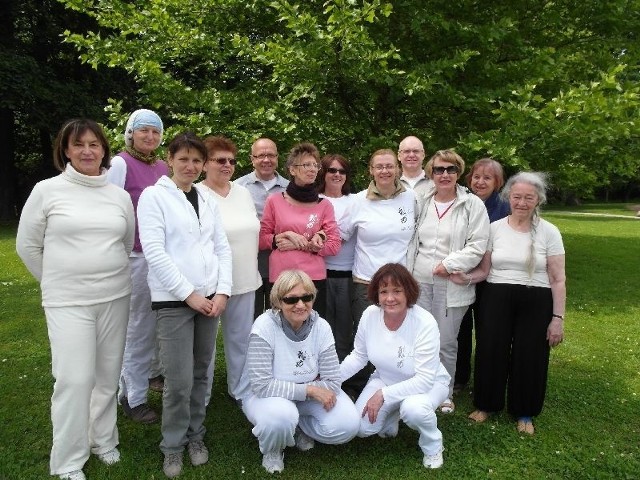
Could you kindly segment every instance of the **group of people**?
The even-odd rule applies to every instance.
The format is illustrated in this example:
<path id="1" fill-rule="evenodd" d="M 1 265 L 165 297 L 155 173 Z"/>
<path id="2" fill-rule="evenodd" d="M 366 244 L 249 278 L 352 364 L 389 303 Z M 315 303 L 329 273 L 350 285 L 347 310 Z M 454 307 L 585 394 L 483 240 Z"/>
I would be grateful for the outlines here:
<path id="1" fill-rule="evenodd" d="M 540 207 L 546 200 L 546 178 L 540 173 L 520 172 L 505 182 L 501 165 L 493 159 L 477 160 L 466 177 L 467 189 L 458 183 L 466 168 L 463 159 L 452 150 L 439 150 L 425 163 L 422 141 L 413 135 L 400 141 L 399 150 L 377 149 L 369 160 L 370 185 L 359 193 L 351 193 L 351 166 L 345 157 L 334 154 L 321 157 L 316 146 L 305 141 L 292 147 L 285 162 L 289 181 L 277 172 L 279 155 L 275 141 L 260 137 L 251 147 L 252 172 L 233 181 L 238 147 L 224 135 L 200 138 L 189 132 L 179 134 L 168 143 L 166 161 L 156 155 L 164 132 L 162 119 L 152 110 L 140 109 L 129 117 L 125 131 L 125 149 L 112 158 L 102 127 L 89 119 L 71 120 L 60 130 L 54 146 L 54 163 L 62 174 L 36 184 L 22 212 L 16 242 L 18 253 L 40 285 L 51 345 L 54 388 L 52 399 L 53 444 L 49 471 L 61 479 L 84 480 L 83 467 L 91 452 L 108 465 L 118 462 L 117 405 L 135 422 L 161 422 L 164 473 L 169 479 L 181 474 L 185 449 L 193 466 L 208 462 L 204 421 L 212 389 L 218 323 L 222 323 L 228 394 L 243 410 L 258 441 L 263 466 L 269 473 L 283 471 L 285 447 L 311 450 L 316 442 L 342 444 L 357 436 L 395 437 L 401 420 L 418 433 L 425 468 L 439 468 L 443 463 L 443 442 L 435 412 L 454 412 L 453 392 L 470 382 L 473 325 L 476 330 L 473 421 L 483 422 L 506 405 L 520 432 L 534 434 L 533 418 L 541 413 L 544 401 L 550 348 L 562 342 L 565 301 L 564 251 L 559 229 L 540 218 Z M 152 376 L 162 380 L 162 415 L 150 408 L 147 396 Z"/>

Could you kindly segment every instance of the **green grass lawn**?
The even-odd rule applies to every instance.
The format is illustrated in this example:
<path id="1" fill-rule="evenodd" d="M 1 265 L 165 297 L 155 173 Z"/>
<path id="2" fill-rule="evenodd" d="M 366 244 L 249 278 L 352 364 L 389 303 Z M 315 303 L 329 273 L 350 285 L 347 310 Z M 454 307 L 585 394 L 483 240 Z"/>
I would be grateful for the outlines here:
<path id="1" fill-rule="evenodd" d="M 285 470 L 278 479 L 458 479 L 462 478 L 495 479 L 640 479 L 640 220 L 577 216 L 549 211 L 543 216 L 561 228 L 567 253 L 568 298 L 565 342 L 552 352 L 545 410 L 536 420 L 536 435 L 532 437 L 517 434 L 514 422 L 504 413 L 479 426 L 465 418 L 473 408 L 469 390 L 456 397 L 457 411 L 452 415 L 438 417 L 445 444 L 445 466 L 437 472 L 423 469 L 415 432 L 402 425 L 397 439 L 356 439 L 345 446 L 318 446 L 307 453 L 288 448 L 285 455 Z M 51 431 L 49 411 L 52 386 L 48 340 L 37 286 L 15 254 L 15 226 L 0 226 L 0 459 L 0 479 L 47 479 Z M 210 450 L 210 463 L 194 469 L 186 462 L 181 479 L 267 478 L 252 430 L 242 413 L 227 397 L 222 346 L 220 341 L 214 394 L 208 411 L 206 443 Z M 108 468 L 92 457 L 84 468 L 89 480 L 162 479 L 159 425 L 141 426 L 119 415 L 121 463 Z M 161 405 L 160 394 L 151 393 L 151 403 L 158 409 Z"/>

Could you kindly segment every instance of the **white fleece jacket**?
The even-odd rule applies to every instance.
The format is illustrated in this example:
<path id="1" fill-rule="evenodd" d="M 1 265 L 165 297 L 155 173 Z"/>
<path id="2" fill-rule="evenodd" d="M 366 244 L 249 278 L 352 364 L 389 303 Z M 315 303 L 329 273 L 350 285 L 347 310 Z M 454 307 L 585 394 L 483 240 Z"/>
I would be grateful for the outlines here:
<path id="1" fill-rule="evenodd" d="M 480 263 L 486 250 L 489 237 L 489 219 L 485 205 L 480 198 L 472 194 L 464 187 L 458 185 L 456 189 L 457 193 L 457 200 L 449 214 L 452 218 L 451 239 L 449 247 L 449 253 L 442 262 L 447 271 L 451 273 L 458 271 L 468 272 Z M 420 245 L 419 234 L 420 229 L 427 216 L 427 211 L 434 201 L 436 191 L 433 189 L 425 196 L 419 198 L 419 216 L 416 230 L 409 245 L 407 256 L 407 267 L 410 272 L 414 273 L 414 268 Z M 475 301 L 475 285 L 458 285 L 448 280 L 447 287 L 447 307 L 458 307 L 470 305 Z"/>
<path id="2" fill-rule="evenodd" d="M 199 218 L 184 194 L 169 177 L 162 176 L 155 185 L 146 188 L 140 196 L 137 213 L 141 241 L 149 267 L 148 283 L 151 291 L 152 301 L 184 301 L 193 291 L 205 297 L 214 293 L 231 295 L 232 283 L 232 269 L 231 250 L 225 233 L 222 226 L 222 220 L 215 200 L 210 196 L 198 191 Z"/>

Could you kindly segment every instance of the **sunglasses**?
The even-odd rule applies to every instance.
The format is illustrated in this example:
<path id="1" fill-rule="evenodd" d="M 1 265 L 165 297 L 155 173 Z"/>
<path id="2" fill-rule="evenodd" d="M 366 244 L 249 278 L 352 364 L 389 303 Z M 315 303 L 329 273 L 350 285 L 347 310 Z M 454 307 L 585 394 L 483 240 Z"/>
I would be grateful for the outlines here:
<path id="1" fill-rule="evenodd" d="M 329 167 L 328 169 L 327 167 L 327 172 L 333 174 L 340 173 L 338 174 L 345 175 L 347 173 L 345 169 L 339 168 Z"/>
<path id="2" fill-rule="evenodd" d="M 231 166 L 236 165 L 237 162 L 235 158 L 231 157 L 227 158 L 228 157 L 213 157 L 215 158 L 211 158 L 208 160 L 214 161 L 219 164 L 224 165 L 228 162 Z"/>
<path id="3" fill-rule="evenodd" d="M 458 167 L 454 165 L 453 165 L 445 167 L 443 166 L 436 166 L 432 168 L 433 173 L 436 175 L 440 175 L 444 174 L 445 170 L 449 175 L 457 174 L 459 171 Z"/>
<path id="4" fill-rule="evenodd" d="M 312 294 L 306 294 L 301 296 L 296 296 L 282 297 L 281 300 L 286 304 L 291 305 L 293 305 L 297 304 L 301 299 L 305 304 L 314 300 L 314 295 Z"/>

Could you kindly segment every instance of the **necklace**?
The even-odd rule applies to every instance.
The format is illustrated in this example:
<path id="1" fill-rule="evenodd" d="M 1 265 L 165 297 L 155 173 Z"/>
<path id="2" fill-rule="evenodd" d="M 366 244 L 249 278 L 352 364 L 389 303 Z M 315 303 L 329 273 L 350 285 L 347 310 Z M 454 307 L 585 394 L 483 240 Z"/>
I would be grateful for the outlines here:
<path id="1" fill-rule="evenodd" d="M 455 199 L 454 199 L 442 213 L 440 213 L 436 202 L 434 202 L 435 209 L 439 220 L 441 220 L 448 212 L 452 207 L 455 202 Z"/>

